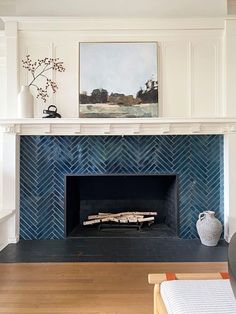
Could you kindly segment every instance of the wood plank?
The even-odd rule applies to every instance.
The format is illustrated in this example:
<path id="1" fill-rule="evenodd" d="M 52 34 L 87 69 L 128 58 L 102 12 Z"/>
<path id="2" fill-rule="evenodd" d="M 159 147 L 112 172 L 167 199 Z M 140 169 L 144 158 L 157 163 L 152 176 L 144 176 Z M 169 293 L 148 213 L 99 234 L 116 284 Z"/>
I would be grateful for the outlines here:
<path id="1" fill-rule="evenodd" d="M 3 314 L 117 314 L 149 314 L 153 312 L 153 286 L 148 284 L 148 273 L 158 273 L 173 272 L 177 273 L 222 272 L 227 271 L 227 263 L 219 263 L 56 263 L 0 264 L 0 313 Z"/>

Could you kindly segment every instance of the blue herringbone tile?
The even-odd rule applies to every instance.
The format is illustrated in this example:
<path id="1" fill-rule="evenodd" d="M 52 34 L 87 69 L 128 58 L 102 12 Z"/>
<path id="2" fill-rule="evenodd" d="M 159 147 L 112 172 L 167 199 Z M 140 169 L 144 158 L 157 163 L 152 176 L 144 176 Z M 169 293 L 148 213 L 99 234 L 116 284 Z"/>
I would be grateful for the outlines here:
<path id="1" fill-rule="evenodd" d="M 133 173 L 142 173 L 159 174 L 174 173 L 178 175 L 179 189 L 179 233 L 182 238 L 195 238 L 197 234 L 195 225 L 199 212 L 209 209 L 214 210 L 217 216 L 223 221 L 223 208 L 224 204 L 223 191 L 223 136 L 217 136 L 85 136 L 22 136 L 21 141 L 21 176 L 20 181 L 21 201 L 20 234 L 22 239 L 59 239 L 64 237 L 64 178 L 66 174 Z"/>

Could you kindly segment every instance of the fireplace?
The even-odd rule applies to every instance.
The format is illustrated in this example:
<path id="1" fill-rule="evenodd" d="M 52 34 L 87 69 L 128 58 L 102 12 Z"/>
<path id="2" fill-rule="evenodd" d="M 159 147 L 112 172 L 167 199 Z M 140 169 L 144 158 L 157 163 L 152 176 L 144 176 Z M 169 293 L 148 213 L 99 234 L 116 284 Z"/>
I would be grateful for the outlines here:
<path id="1" fill-rule="evenodd" d="M 165 174 L 161 175 L 149 174 L 111 174 L 107 175 L 67 175 L 65 178 L 65 233 L 66 237 L 92 236 L 118 236 L 122 235 L 129 236 L 141 235 L 157 237 L 172 237 L 178 235 L 178 182 L 176 174 Z M 105 224 L 107 228 L 100 230 L 101 224 L 87 225 L 83 225 L 90 215 L 97 215 L 99 212 L 115 214 L 122 212 L 143 212 L 144 214 L 150 212 L 157 212 L 153 225 L 146 224 L 142 229 L 138 228 L 130 228 L 130 224 Z"/>

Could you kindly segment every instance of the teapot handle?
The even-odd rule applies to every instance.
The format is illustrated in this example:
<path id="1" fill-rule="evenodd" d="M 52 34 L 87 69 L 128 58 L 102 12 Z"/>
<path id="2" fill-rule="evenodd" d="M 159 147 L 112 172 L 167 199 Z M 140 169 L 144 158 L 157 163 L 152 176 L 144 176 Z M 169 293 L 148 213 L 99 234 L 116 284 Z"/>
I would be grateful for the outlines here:
<path id="1" fill-rule="evenodd" d="M 57 113 L 57 107 L 54 105 L 50 105 L 48 108 L 48 110 L 52 111 L 56 113 Z M 53 109 L 55 110 L 52 110 Z"/>
<path id="2" fill-rule="evenodd" d="M 201 222 L 204 218 L 205 218 L 206 214 L 207 213 L 204 212 L 200 213 L 198 217 Z"/>

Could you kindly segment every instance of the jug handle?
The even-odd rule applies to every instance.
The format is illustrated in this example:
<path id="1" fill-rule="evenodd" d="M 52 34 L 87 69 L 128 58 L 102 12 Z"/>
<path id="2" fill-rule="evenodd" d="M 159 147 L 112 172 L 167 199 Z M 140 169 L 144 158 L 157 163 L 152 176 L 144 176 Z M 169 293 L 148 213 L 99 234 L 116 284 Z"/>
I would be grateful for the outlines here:
<path id="1" fill-rule="evenodd" d="M 198 217 L 200 221 L 204 219 L 206 215 L 206 214 L 207 213 L 204 212 L 200 213 Z"/>

